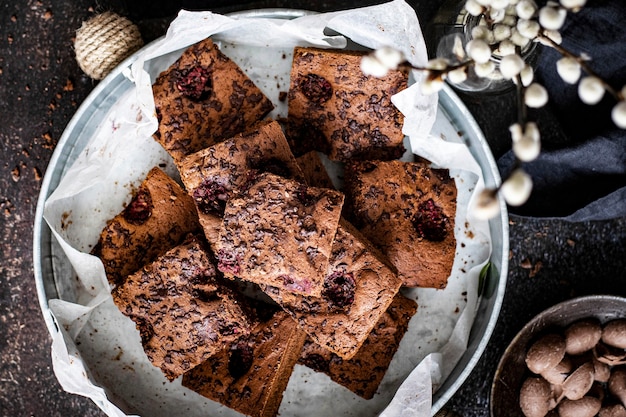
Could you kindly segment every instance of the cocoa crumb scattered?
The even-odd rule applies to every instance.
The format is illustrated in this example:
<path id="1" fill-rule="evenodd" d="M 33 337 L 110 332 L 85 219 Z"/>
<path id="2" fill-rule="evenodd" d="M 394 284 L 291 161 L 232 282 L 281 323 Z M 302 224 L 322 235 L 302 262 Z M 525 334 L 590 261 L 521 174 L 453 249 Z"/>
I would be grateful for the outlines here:
<path id="1" fill-rule="evenodd" d="M 63 91 L 73 91 L 74 87 L 72 80 L 71 80 L 68 78 L 64 87 L 63 86 Z"/>
<path id="2" fill-rule="evenodd" d="M 526 258 L 520 263 L 520 267 L 524 269 L 531 269 L 532 267 L 532 262 L 527 258 Z"/>
<path id="3" fill-rule="evenodd" d="M 38 167 L 34 167 L 33 170 L 34 177 L 36 181 L 40 181 L 42 178 L 42 174 Z"/>
<path id="4" fill-rule="evenodd" d="M 42 137 L 44 141 L 43 145 L 42 145 L 44 149 L 53 149 L 55 146 L 54 140 L 49 132 L 45 132 Z"/>
<path id="5" fill-rule="evenodd" d="M 12 179 L 14 182 L 18 182 L 20 178 L 20 170 L 17 166 L 13 168 L 11 172 L 12 178 Z"/>
<path id="6" fill-rule="evenodd" d="M 576 243 L 575 241 L 571 239 L 567 239 L 567 243 L 570 247 L 574 247 Z"/>
<path id="7" fill-rule="evenodd" d="M 53 15 L 52 11 L 48 9 L 48 10 L 45 11 L 42 17 L 45 21 L 52 19 Z"/>
<path id="8" fill-rule="evenodd" d="M 5 217 L 7 217 L 11 216 L 14 206 L 10 200 L 3 200 L 5 201 L 0 201 L 0 207 L 3 207 L 3 212 Z"/>
<path id="9" fill-rule="evenodd" d="M 73 222 L 70 220 L 68 220 L 70 216 L 70 213 L 68 212 L 64 212 L 61 217 L 61 229 L 64 230 Z"/>
<path id="10" fill-rule="evenodd" d="M 17 21 L 17 17 L 16 15 L 12 15 L 10 19 L 12 20 L 10 21 L 15 23 Z"/>
<path id="11" fill-rule="evenodd" d="M 532 278 L 537 275 L 537 273 L 542 269 L 542 265 L 543 266 L 541 261 L 537 261 L 539 262 L 536 262 L 532 268 L 532 269 L 529 274 L 529 278 Z"/>

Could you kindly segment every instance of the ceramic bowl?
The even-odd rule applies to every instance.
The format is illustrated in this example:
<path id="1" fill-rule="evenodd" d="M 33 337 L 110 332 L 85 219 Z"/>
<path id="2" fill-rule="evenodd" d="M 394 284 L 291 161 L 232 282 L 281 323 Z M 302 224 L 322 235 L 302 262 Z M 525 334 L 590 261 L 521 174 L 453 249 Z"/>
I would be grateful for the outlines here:
<path id="1" fill-rule="evenodd" d="M 603 324 L 611 320 L 619 318 L 626 318 L 626 298 L 610 295 L 591 295 L 572 299 L 562 302 L 540 313 L 527 323 L 515 337 L 505 351 L 498 365 L 494 378 L 491 391 L 490 409 L 492 417 L 524 417 L 519 404 L 519 393 L 523 382 L 531 373 L 527 368 L 525 361 L 526 353 L 531 345 L 540 337 L 552 332 L 562 332 L 566 327 L 575 322 L 587 318 L 596 318 Z"/>

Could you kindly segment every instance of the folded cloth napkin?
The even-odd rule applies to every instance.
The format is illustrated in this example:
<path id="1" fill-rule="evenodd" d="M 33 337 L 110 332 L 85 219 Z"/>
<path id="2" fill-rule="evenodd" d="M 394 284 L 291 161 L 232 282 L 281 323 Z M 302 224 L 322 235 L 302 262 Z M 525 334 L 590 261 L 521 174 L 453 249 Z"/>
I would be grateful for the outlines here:
<path id="1" fill-rule="evenodd" d="M 570 221 L 601 220 L 626 216 L 626 130 L 617 128 L 610 118 L 611 109 L 616 103 L 615 99 L 607 93 L 601 102 L 593 106 L 582 103 L 578 96 L 577 85 L 565 84 L 556 71 L 556 62 L 562 56 L 551 48 L 543 47 L 537 63 L 536 78 L 548 91 L 550 98 L 549 107 L 560 134 L 565 136 L 566 140 L 559 139 L 557 147 L 550 146 L 550 135 L 556 126 L 540 126 L 545 146 L 538 159 L 523 166 L 533 179 L 534 188 L 530 199 L 524 206 L 510 208 L 512 213 L 538 217 L 562 217 Z M 569 13 L 561 32 L 563 37 L 562 46 L 577 54 L 585 54 L 591 57 L 590 67 L 619 91 L 626 83 L 626 29 L 623 24 L 626 19 L 626 3 L 622 1 L 600 0 L 591 0 L 579 13 Z M 499 167 L 504 176 L 514 165 L 514 155 L 509 151 L 498 160 Z"/>

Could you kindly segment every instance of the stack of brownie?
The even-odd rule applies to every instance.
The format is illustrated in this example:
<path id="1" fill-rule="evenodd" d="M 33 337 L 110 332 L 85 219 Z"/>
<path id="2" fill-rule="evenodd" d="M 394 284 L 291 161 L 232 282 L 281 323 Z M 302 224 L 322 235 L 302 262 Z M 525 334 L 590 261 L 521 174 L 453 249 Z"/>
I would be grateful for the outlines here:
<path id="1" fill-rule="evenodd" d="M 180 174 L 182 186 L 156 167 L 150 172 L 125 209 L 107 224 L 93 252 L 102 259 L 112 288 L 112 297 L 121 311 L 136 323 L 147 357 L 171 380 L 181 377 L 183 386 L 249 416 L 276 416 L 293 368 L 297 363 L 327 374 L 329 378 L 364 398 L 373 398 L 418 305 L 400 293 L 403 286 L 445 287 L 455 253 L 454 225 L 456 189 L 446 170 L 431 169 L 426 161 L 401 162 L 397 159 L 403 154 L 402 114 L 391 104 L 391 96 L 408 86 L 408 74 L 400 69 L 379 80 L 368 77 L 359 71 L 362 53 L 295 47 L 288 98 L 289 113 L 286 120 L 266 120 L 273 105 L 240 68 L 208 38 L 188 48 L 176 62 L 156 79 L 153 89 L 159 126 L 154 138 L 170 153 Z M 324 169 L 320 153 L 345 167 L 345 188 L 338 191 Z"/>

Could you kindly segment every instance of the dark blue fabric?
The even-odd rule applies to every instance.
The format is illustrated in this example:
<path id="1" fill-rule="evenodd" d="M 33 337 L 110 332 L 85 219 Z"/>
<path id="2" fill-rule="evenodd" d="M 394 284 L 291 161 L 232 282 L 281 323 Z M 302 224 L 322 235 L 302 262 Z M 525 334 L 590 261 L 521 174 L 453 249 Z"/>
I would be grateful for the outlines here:
<path id="1" fill-rule="evenodd" d="M 594 106 L 584 104 L 578 97 L 576 85 L 565 84 L 556 73 L 556 61 L 562 56 L 550 48 L 543 47 L 536 68 L 537 80 L 548 89 L 550 100 L 547 110 L 553 113 L 555 126 L 540 126 L 544 147 L 538 160 L 523 165 L 532 177 L 535 185 L 532 196 L 526 204 L 520 207 L 510 207 L 511 212 L 523 215 L 541 217 L 562 217 L 575 221 L 613 218 L 626 216 L 626 131 L 615 126 L 610 117 L 611 108 L 616 104 L 615 99 L 607 94 L 601 102 Z M 562 30 L 563 46 L 575 53 L 585 53 L 592 58 L 591 67 L 617 90 L 626 85 L 626 2 L 622 0 L 591 1 L 577 14 L 570 13 Z M 515 160 L 510 151 L 497 161 L 504 176 L 509 172 Z M 550 136 L 552 131 L 559 131 L 567 140 L 558 139 L 557 146 L 551 145 Z"/>

